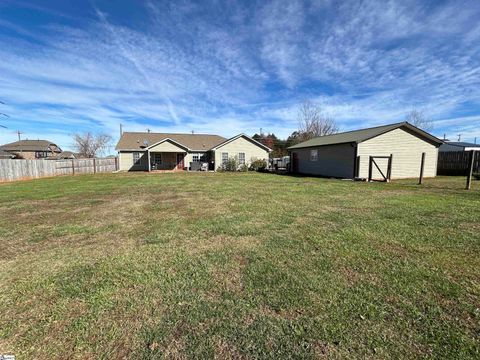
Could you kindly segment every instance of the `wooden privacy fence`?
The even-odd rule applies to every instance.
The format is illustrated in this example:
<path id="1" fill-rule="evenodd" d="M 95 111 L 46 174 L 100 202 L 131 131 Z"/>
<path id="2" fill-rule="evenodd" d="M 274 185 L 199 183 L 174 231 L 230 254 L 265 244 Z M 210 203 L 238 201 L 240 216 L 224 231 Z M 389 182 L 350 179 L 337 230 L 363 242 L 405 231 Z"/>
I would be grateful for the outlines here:
<path id="1" fill-rule="evenodd" d="M 94 159 L 82 159 L 60 160 L 22 160 L 0 159 L 0 181 L 11 181 L 62 175 L 70 175 L 94 173 L 104 173 L 116 171 L 118 168 L 117 158 L 107 158 L 103 159 L 98 158 Z"/>
<path id="2" fill-rule="evenodd" d="M 438 175 L 464 176 L 468 174 L 469 168 L 469 163 L 471 152 L 469 151 L 458 151 L 454 152 L 439 152 L 437 170 Z M 473 173 L 480 173 L 480 151 L 475 151 L 475 156 L 473 166 Z"/>

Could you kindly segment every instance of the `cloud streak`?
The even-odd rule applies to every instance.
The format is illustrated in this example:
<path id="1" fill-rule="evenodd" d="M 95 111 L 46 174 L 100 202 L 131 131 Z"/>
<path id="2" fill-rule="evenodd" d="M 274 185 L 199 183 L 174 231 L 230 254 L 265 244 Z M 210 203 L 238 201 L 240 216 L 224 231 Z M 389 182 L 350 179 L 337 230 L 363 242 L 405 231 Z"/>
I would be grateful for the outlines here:
<path id="1" fill-rule="evenodd" d="M 0 110 L 9 114 L 8 131 L 0 130 L 0 142 L 16 140 L 12 130 L 21 129 L 31 138 L 45 137 L 70 147 L 69 135 L 78 131 L 104 131 L 115 135 L 121 122 L 128 130 L 138 130 L 214 132 L 227 136 L 240 132 L 253 133 L 261 128 L 285 137 L 297 127 L 296 112 L 299 103 L 307 99 L 320 103 L 326 112 L 336 118 L 344 130 L 402 120 L 411 107 L 423 109 L 435 122 L 437 135 L 463 133 L 468 140 L 479 134 L 480 106 L 480 5 L 474 1 L 438 3 L 410 1 L 346 1 L 339 4 L 328 1 L 273 1 L 253 3 L 229 2 L 147 2 L 138 7 L 136 17 L 126 15 L 100 1 L 80 17 L 45 7 L 23 5 L 43 19 L 34 26 L 26 20 L 17 18 L 8 12 L 17 6 L 13 2 L 4 4 L 0 22 L 0 99 L 7 103 Z"/>

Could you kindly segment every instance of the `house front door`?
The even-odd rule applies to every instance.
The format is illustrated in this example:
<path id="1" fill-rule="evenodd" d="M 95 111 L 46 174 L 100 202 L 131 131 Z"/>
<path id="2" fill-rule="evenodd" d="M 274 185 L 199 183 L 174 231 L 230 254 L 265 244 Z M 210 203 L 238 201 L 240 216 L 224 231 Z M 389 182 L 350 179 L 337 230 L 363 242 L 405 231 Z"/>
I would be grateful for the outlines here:
<path id="1" fill-rule="evenodd" d="M 184 166 L 184 154 L 177 154 L 177 164 L 176 169 L 179 170 L 183 170 Z"/>

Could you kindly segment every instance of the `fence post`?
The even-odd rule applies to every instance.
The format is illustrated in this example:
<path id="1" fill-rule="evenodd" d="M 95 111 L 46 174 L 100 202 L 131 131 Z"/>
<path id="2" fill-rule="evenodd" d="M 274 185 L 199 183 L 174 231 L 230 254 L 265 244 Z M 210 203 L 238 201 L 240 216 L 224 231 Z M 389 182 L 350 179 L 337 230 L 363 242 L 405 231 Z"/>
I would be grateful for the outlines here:
<path id="1" fill-rule="evenodd" d="M 371 156 L 369 156 L 369 167 L 368 180 L 369 182 L 372 181 L 372 167 L 373 157 Z"/>
<path id="2" fill-rule="evenodd" d="M 75 170 L 74 159 L 72 159 L 72 176 L 76 175 L 75 174 Z"/>
<path id="3" fill-rule="evenodd" d="M 93 173 L 96 174 L 96 160 L 97 159 L 93 158 Z"/>
<path id="4" fill-rule="evenodd" d="M 471 186 L 471 182 L 473 173 L 474 162 L 475 156 L 475 150 L 471 150 L 470 152 L 469 163 L 468 171 L 467 175 L 466 190 L 470 190 Z"/>
<path id="5" fill-rule="evenodd" d="M 387 177 L 387 182 L 390 182 L 391 179 L 392 165 L 393 154 L 390 154 L 390 156 L 388 160 Z"/>
<path id="6" fill-rule="evenodd" d="M 418 185 L 422 185 L 423 180 L 424 168 L 425 156 L 425 152 L 422 153 L 421 161 L 420 174 L 419 181 Z"/>
<path id="7" fill-rule="evenodd" d="M 420 164 L 420 178 L 418 180 L 418 185 L 422 185 L 423 179 L 423 170 L 425 166 L 425 153 L 422 153 L 422 162 Z"/>

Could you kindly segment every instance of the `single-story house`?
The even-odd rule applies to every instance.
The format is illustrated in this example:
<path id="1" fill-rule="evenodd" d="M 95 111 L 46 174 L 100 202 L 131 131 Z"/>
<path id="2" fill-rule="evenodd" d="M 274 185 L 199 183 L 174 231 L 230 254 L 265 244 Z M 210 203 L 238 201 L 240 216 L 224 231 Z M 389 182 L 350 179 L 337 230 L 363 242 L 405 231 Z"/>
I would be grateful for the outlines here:
<path id="1" fill-rule="evenodd" d="M 0 150 L 14 154 L 16 158 L 23 159 L 38 159 L 47 158 L 53 156 L 62 152 L 61 148 L 55 144 L 49 141 L 45 140 L 22 140 L 0 146 Z"/>
<path id="2" fill-rule="evenodd" d="M 480 144 L 476 144 L 465 142 L 450 142 L 450 141 L 442 144 L 439 148 L 439 152 L 459 152 L 469 151 L 473 150 L 480 151 Z"/>
<path id="3" fill-rule="evenodd" d="M 406 122 L 402 122 L 388 125 L 318 137 L 295 145 L 288 148 L 291 158 L 291 170 L 296 173 L 340 178 L 368 178 L 371 170 L 372 179 L 394 179 L 418 177 L 420 173 L 422 154 L 424 154 L 424 177 L 436 177 L 437 168 L 438 148 L 443 142 L 434 136 Z M 391 167 L 388 166 L 391 160 Z"/>
<path id="4" fill-rule="evenodd" d="M 230 157 L 235 157 L 240 165 L 249 165 L 253 160 L 262 159 L 268 161 L 269 154 L 272 150 L 243 133 L 228 139 L 218 135 L 200 134 L 187 134 L 140 132 L 124 132 L 121 137 L 116 147 L 119 159 L 119 169 L 124 171 L 179 170 L 196 170 L 200 168 L 199 164 L 207 162 L 209 170 L 216 170 L 224 165 Z"/>

